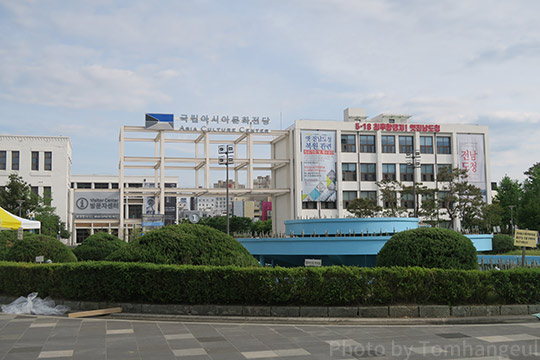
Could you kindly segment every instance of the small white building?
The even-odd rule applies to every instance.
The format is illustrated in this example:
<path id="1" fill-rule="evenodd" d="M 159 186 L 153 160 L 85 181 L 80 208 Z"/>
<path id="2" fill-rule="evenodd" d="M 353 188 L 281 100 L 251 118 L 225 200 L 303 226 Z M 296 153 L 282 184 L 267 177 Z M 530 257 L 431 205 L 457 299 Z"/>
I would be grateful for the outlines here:
<path id="1" fill-rule="evenodd" d="M 33 192 L 43 197 L 52 197 L 51 205 L 56 208 L 56 213 L 67 226 L 67 230 L 71 232 L 68 210 L 71 166 L 72 162 L 72 147 L 69 137 L 59 136 L 0 135 L 0 186 L 4 186 L 9 180 L 9 175 L 16 172 L 22 179 L 30 185 Z"/>

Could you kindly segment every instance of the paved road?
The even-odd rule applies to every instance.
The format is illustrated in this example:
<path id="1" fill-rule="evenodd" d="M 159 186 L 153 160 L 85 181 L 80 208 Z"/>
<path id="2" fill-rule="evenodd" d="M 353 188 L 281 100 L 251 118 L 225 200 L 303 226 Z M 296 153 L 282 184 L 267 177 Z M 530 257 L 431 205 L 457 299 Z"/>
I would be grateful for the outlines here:
<path id="1" fill-rule="evenodd" d="M 322 325 L 202 323 L 155 321 L 135 321 L 107 319 L 75 319 L 39 316 L 21 316 L 0 314 L 0 359 L 83 359 L 87 360 L 164 359 L 188 360 L 281 359 L 293 360 L 318 359 L 453 359 L 474 358 L 480 360 L 505 359 L 540 359 L 540 322 L 516 324 L 383 326 L 369 325 Z"/>

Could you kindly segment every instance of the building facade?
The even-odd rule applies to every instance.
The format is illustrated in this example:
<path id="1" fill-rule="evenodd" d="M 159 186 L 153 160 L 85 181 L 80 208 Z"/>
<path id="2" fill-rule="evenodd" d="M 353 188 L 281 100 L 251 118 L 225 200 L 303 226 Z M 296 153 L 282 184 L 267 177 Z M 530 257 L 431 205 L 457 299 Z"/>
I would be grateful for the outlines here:
<path id="1" fill-rule="evenodd" d="M 418 124 L 410 122 L 410 115 L 384 114 L 368 119 L 363 109 L 345 109 L 343 121 L 298 120 L 289 129 L 291 137 L 275 142 L 273 152 L 276 156 L 290 158 L 292 166 L 278 169 L 271 174 L 275 187 L 290 187 L 291 193 L 273 196 L 274 218 L 277 232 L 285 232 L 284 221 L 294 219 L 319 218 L 342 218 L 352 216 L 347 210 L 348 203 L 357 197 L 369 198 L 377 201 L 380 206 L 385 207 L 377 181 L 396 180 L 407 186 L 412 186 L 414 181 L 430 188 L 441 188 L 437 181 L 437 173 L 444 167 L 466 169 L 469 176 L 468 181 L 481 189 L 486 202 L 491 203 L 490 180 L 489 139 L 487 126 L 456 124 Z M 412 211 L 414 202 L 411 195 L 397 193 L 397 201 Z M 415 167 L 408 165 L 411 153 L 418 157 Z"/>
<path id="2" fill-rule="evenodd" d="M 69 138 L 61 136 L 36 136 L 0 135 L 0 186 L 4 186 L 9 180 L 9 175 L 15 173 L 30 185 L 32 192 L 46 198 L 50 196 L 52 200 L 51 205 L 56 208 L 56 213 L 66 225 L 68 231 L 71 231 L 69 219 L 68 205 L 70 201 L 69 194 L 72 157 L 72 146 Z"/>

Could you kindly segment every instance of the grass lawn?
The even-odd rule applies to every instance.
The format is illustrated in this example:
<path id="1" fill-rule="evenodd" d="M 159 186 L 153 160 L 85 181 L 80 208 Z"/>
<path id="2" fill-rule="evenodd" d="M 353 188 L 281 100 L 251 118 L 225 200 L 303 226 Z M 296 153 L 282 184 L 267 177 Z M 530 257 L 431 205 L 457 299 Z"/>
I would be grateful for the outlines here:
<path id="1" fill-rule="evenodd" d="M 540 256 L 540 249 L 527 249 L 526 251 L 526 255 L 535 256 Z M 520 249 L 516 250 L 513 250 L 509 252 L 500 255 L 522 255 L 522 250 Z"/>

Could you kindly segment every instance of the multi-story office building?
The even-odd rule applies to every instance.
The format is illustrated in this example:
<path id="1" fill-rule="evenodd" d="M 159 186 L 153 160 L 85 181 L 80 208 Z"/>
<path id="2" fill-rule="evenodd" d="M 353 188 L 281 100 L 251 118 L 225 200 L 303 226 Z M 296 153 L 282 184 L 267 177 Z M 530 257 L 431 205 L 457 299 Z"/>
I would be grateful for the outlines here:
<path id="1" fill-rule="evenodd" d="M 396 180 L 412 187 L 414 180 L 430 188 L 438 187 L 436 175 L 442 167 L 467 169 L 469 177 L 468 181 L 480 187 L 487 202 L 491 202 L 490 179 L 489 143 L 487 126 L 456 124 L 418 124 L 410 122 L 410 115 L 384 114 L 368 119 L 364 109 L 345 109 L 343 122 L 333 121 L 298 120 L 289 128 L 290 137 L 275 142 L 273 152 L 291 160 L 292 168 L 284 167 L 273 171 L 274 187 L 291 187 L 291 193 L 273 196 L 274 217 L 279 231 L 284 229 L 282 225 L 284 220 L 305 218 L 340 218 L 352 215 L 346 210 L 349 202 L 358 197 L 370 198 L 378 201 L 379 205 L 385 207 L 377 183 L 382 180 Z M 410 194 L 397 194 L 397 200 L 412 211 L 414 201 Z M 416 167 L 408 165 L 408 154 L 419 155 Z"/>
<path id="2" fill-rule="evenodd" d="M 0 186 L 4 186 L 9 180 L 9 175 L 16 172 L 22 179 L 30 185 L 33 192 L 43 197 L 52 199 L 51 205 L 56 208 L 56 213 L 67 225 L 67 229 L 71 232 L 68 211 L 71 164 L 72 164 L 72 146 L 69 138 L 61 136 L 34 136 L 0 135 Z"/>

